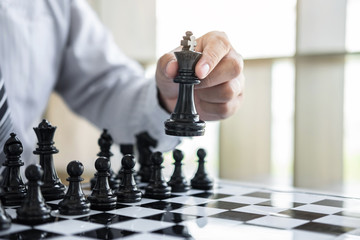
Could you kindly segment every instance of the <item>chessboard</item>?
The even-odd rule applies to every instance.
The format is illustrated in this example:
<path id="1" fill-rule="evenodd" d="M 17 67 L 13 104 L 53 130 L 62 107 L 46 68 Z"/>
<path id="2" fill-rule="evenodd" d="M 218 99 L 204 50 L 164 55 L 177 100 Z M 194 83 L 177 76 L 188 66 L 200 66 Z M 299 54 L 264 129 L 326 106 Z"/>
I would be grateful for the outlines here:
<path id="1" fill-rule="evenodd" d="M 129 240 L 142 239 L 150 240 L 155 239 L 234 239 L 272 239 L 276 240 L 299 239 L 323 240 L 328 239 L 360 239 L 360 199 L 313 193 L 295 190 L 287 191 L 282 191 L 230 182 L 216 181 L 213 189 L 209 191 L 192 189 L 183 193 L 172 193 L 170 197 L 161 200 L 143 197 L 140 202 L 119 204 L 115 209 L 108 211 L 99 211 L 91 210 L 89 214 L 73 216 L 59 214 L 57 200 L 46 202 L 52 209 L 50 222 L 35 224 L 23 224 L 16 221 L 16 207 L 6 207 L 6 211 L 13 219 L 10 229 L 0 231 L 0 239 L 125 239 Z M 83 191 L 87 195 L 91 193 L 90 189 L 85 186 Z M 138 186 L 144 191 L 144 183 Z"/>

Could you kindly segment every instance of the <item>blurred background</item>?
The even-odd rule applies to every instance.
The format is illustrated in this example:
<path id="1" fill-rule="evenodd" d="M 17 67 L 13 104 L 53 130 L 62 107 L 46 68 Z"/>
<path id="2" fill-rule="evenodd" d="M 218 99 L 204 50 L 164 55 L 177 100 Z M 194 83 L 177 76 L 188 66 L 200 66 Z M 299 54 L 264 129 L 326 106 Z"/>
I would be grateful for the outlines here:
<path id="1" fill-rule="evenodd" d="M 112 33 L 120 48 L 143 65 L 149 77 L 153 76 L 157 59 L 163 54 L 177 47 L 186 31 L 190 30 L 198 37 L 210 31 L 217 30 L 226 32 L 234 47 L 245 59 L 246 90 L 243 105 L 239 112 L 232 117 L 219 123 L 207 123 L 206 133 L 204 137 L 183 140 L 179 148 L 185 152 L 185 174 L 190 179 L 196 171 L 196 151 L 200 146 L 208 151 L 207 167 L 211 177 L 286 187 L 291 186 L 335 192 L 340 192 L 354 196 L 360 196 L 360 82 L 360 4 L 359 0 L 183 0 L 88 0 L 90 4 L 103 23 Z M 75 159 L 84 162 L 86 176 L 91 177 L 95 171 L 93 165 L 98 151 L 97 140 L 102 132 L 69 111 L 58 96 L 53 94 L 46 116 L 58 128 L 55 141 L 60 153 L 54 156 L 60 175 L 68 162 Z M 112 160 L 113 170 L 118 171 L 121 156 L 118 147 L 114 146 L 112 150 L 115 154 Z M 171 153 L 166 153 L 165 176 L 170 176 L 173 170 Z"/>

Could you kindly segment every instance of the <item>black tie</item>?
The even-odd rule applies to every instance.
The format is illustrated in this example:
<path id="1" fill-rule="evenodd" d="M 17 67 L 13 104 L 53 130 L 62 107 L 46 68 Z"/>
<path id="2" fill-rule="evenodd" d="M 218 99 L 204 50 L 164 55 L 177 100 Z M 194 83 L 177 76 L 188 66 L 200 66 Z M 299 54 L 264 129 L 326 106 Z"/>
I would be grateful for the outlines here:
<path id="1" fill-rule="evenodd" d="M 10 112 L 7 101 L 7 94 L 6 94 L 4 81 L 0 68 L 0 163 L 2 164 L 5 160 L 5 155 L 3 151 L 3 147 L 6 141 L 9 137 L 9 135 L 12 130 L 12 125 L 10 117 Z"/>

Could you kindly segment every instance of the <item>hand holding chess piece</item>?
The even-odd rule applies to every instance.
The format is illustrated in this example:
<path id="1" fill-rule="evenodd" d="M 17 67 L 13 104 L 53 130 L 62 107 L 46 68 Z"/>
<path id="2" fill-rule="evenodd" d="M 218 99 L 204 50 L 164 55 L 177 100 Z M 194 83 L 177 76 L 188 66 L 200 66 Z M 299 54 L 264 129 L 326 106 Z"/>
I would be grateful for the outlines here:
<path id="1" fill-rule="evenodd" d="M 225 33 L 219 32 L 210 32 L 195 40 L 198 43 L 194 47 L 194 51 L 203 53 L 201 57 L 196 64 L 195 69 L 195 75 L 200 79 L 200 83 L 194 86 L 194 100 L 197 112 L 201 120 L 217 120 L 225 118 L 232 115 L 238 108 L 242 99 L 244 83 L 243 66 L 243 61 L 241 56 L 235 51 Z M 178 84 L 174 84 L 172 80 L 177 76 L 179 68 L 178 62 L 174 54 L 175 51 L 179 51 L 180 47 L 173 51 L 162 56 L 159 60 L 157 65 L 156 76 L 157 85 L 159 90 L 159 98 L 161 103 L 166 110 L 172 112 L 175 108 L 178 97 Z"/>

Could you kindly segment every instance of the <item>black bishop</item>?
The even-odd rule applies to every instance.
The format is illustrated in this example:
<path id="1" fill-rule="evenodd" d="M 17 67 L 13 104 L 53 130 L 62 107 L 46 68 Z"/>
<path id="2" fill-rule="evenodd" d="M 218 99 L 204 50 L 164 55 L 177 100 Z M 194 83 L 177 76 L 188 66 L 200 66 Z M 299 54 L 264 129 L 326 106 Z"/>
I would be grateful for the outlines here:
<path id="1" fill-rule="evenodd" d="M 3 164 L 5 167 L 3 174 L 4 177 L 2 182 L 2 186 L 4 193 L 1 198 L 4 205 L 7 206 L 21 205 L 25 197 L 27 190 L 25 184 L 24 185 L 20 172 L 20 168 L 25 164 L 20 158 L 23 151 L 23 146 L 19 139 L 17 138 L 15 133 L 11 133 L 9 138 L 4 145 L 4 152 L 6 156 L 6 160 Z"/>

